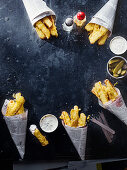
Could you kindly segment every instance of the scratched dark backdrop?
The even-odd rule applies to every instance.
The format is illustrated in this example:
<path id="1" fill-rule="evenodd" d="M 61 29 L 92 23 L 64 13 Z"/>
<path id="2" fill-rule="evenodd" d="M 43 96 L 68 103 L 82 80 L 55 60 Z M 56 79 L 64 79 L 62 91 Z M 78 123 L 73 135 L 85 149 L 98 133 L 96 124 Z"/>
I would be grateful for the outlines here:
<path id="1" fill-rule="evenodd" d="M 40 143 L 32 136 L 28 129 L 30 125 L 34 123 L 39 127 L 39 121 L 42 116 L 48 113 L 54 114 L 58 118 L 63 110 L 69 111 L 74 105 L 78 105 L 86 114 L 92 114 L 96 117 L 102 109 L 98 104 L 97 99 L 91 92 L 91 88 L 96 81 L 108 78 L 115 84 L 115 80 L 109 77 L 106 71 L 106 66 L 107 62 L 113 55 L 109 48 L 109 40 L 118 34 L 127 38 L 126 32 L 127 28 L 127 16 L 126 18 L 127 5 L 126 0 L 121 0 L 119 1 L 113 33 L 104 46 L 90 45 L 88 39 L 88 35 L 85 30 L 75 29 L 69 34 L 62 29 L 62 24 L 68 16 L 73 16 L 80 10 L 85 12 L 87 16 L 87 22 L 108 0 L 68 0 L 64 1 L 54 0 L 46 0 L 47 5 L 55 11 L 57 18 L 56 23 L 59 36 L 58 38 L 52 38 L 49 40 L 40 40 L 30 22 L 22 1 L 8 0 L 9 1 L 1 0 L 0 3 L 0 107 L 6 98 L 11 98 L 12 94 L 21 91 L 26 100 L 25 107 L 29 109 L 28 124 L 26 140 L 26 151 L 24 159 L 28 160 L 35 159 L 56 159 L 79 160 L 79 157 L 59 120 L 59 127 L 53 134 L 45 134 L 49 140 L 50 144 L 46 147 L 41 147 Z M 127 156 L 127 127 L 119 120 L 108 111 L 103 110 L 106 118 L 111 128 L 113 128 L 116 132 L 113 142 L 109 145 L 100 127 L 92 123 L 89 124 L 86 151 L 86 159 L 120 158 Z M 0 159 L 9 159 L 16 160 L 20 158 L 16 148 L 10 136 L 9 132 L 1 114 L 0 119 Z M 118 80 L 118 86 L 122 93 L 126 104 L 127 102 L 127 91 L 126 80 Z M 123 57 L 127 57 L 125 53 Z"/>

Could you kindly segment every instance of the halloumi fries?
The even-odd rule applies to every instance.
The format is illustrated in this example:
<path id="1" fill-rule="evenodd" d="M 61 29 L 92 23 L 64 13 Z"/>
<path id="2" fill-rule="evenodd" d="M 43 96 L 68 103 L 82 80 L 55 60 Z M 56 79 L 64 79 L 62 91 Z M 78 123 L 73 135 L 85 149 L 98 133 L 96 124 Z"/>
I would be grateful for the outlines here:
<path id="1" fill-rule="evenodd" d="M 38 35 L 41 39 L 45 39 L 46 37 L 44 33 L 37 27 L 35 28 Z"/>
<path id="2" fill-rule="evenodd" d="M 104 35 L 105 35 L 108 30 L 102 26 L 99 28 L 100 27 L 95 28 L 91 34 L 90 33 L 89 40 L 92 45 L 93 44 L 98 40 Z M 96 26 L 96 25 L 95 24 L 95 26 Z"/>
<path id="3" fill-rule="evenodd" d="M 80 117 L 79 115 L 79 111 L 82 109 L 77 108 L 79 107 L 75 105 L 73 109 L 71 109 L 70 113 L 70 117 L 69 114 L 65 111 L 63 111 L 60 117 L 60 119 L 62 119 L 63 120 L 65 125 L 67 125 L 71 127 L 76 127 L 74 128 L 78 127 L 82 127 L 86 126 L 87 122 L 86 121 L 87 119 L 85 114 L 83 113 L 80 114 Z"/>
<path id="4" fill-rule="evenodd" d="M 51 15 L 52 26 L 53 27 L 49 28 L 51 35 L 54 36 L 58 37 L 57 29 L 56 28 L 53 17 Z"/>
<path id="5" fill-rule="evenodd" d="M 48 28 L 52 28 L 51 27 L 53 24 L 49 18 L 50 17 L 46 17 L 42 19 L 42 21 Z"/>
<path id="6" fill-rule="evenodd" d="M 65 125 L 71 126 L 71 120 L 67 112 L 63 111 L 60 117 L 60 119 L 63 119 Z"/>
<path id="7" fill-rule="evenodd" d="M 78 121 L 78 126 L 81 127 L 85 126 L 86 124 L 86 116 L 83 112 L 82 114 L 81 112 L 80 117 Z"/>
<path id="8" fill-rule="evenodd" d="M 46 16 L 48 17 L 44 17 L 44 18 L 40 20 L 35 23 L 35 28 L 38 35 L 41 39 L 45 39 L 46 38 L 48 39 L 52 36 L 50 35 L 58 37 L 58 35 L 56 27 L 54 22 L 54 18 L 51 16 Z"/>
<path id="9" fill-rule="evenodd" d="M 79 113 L 80 108 L 79 110 L 78 106 L 74 106 L 74 109 L 71 109 L 70 113 L 71 119 L 71 125 L 75 127 L 79 126 L 78 125 Z"/>
<path id="10" fill-rule="evenodd" d="M 50 32 L 48 28 L 46 27 L 44 23 L 41 22 L 43 21 L 38 21 L 36 24 L 37 28 L 41 30 L 41 31 L 46 37 L 48 40 L 50 37 Z"/>
<path id="11" fill-rule="evenodd" d="M 88 32 L 93 31 L 94 27 L 95 24 L 93 23 L 88 23 L 85 27 L 85 28 Z"/>
<path id="12" fill-rule="evenodd" d="M 115 88 L 107 78 L 104 82 L 105 84 L 106 85 L 102 85 L 102 83 L 100 81 L 96 83 L 95 84 L 93 88 L 92 89 L 92 93 L 96 95 L 103 104 L 107 103 L 109 101 L 115 101 L 117 99 L 118 95 L 118 94 Z"/>
<path id="13" fill-rule="evenodd" d="M 6 112 L 6 116 L 14 116 L 15 115 L 24 113 L 24 106 L 25 100 L 23 96 L 21 96 L 21 93 L 17 93 L 12 96 L 16 99 L 12 100 L 10 100 L 8 104 Z"/>
<path id="14" fill-rule="evenodd" d="M 45 146 L 49 144 L 49 143 L 45 136 L 42 135 L 40 131 L 36 128 L 34 134 L 34 136 L 38 139 L 42 146 Z"/>
<path id="15" fill-rule="evenodd" d="M 107 31 L 106 34 L 101 37 L 98 41 L 98 45 L 104 45 L 109 35 L 109 31 Z"/>
<path id="16" fill-rule="evenodd" d="M 104 27 L 97 24 L 92 23 L 88 23 L 85 27 L 85 28 L 89 33 L 88 32 L 89 36 L 89 40 L 91 44 L 93 44 L 97 41 L 98 41 L 98 45 L 103 45 L 106 41 L 109 35 L 109 30 Z"/>
<path id="17" fill-rule="evenodd" d="M 49 144 L 49 143 L 45 136 L 43 136 L 35 124 L 30 125 L 30 128 L 29 129 L 34 136 L 38 139 L 42 146 L 45 146 Z"/>

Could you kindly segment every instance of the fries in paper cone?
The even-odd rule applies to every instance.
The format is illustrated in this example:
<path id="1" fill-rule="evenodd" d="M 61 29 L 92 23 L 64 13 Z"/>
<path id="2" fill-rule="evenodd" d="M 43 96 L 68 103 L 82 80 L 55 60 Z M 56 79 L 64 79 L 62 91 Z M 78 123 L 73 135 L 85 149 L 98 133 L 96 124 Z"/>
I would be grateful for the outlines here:
<path id="1" fill-rule="evenodd" d="M 92 93 L 94 94 L 98 97 L 99 101 L 99 105 L 113 113 L 115 115 L 123 122 L 127 125 L 127 108 L 120 92 L 119 89 L 114 87 L 109 80 L 105 80 L 105 85 L 102 85 L 101 82 L 99 82 L 95 83 L 94 88 L 93 86 Z"/>
<path id="2" fill-rule="evenodd" d="M 54 11 L 51 10 L 46 4 L 43 0 L 22 0 L 26 9 L 27 12 L 30 20 L 32 24 L 35 28 L 38 35 L 41 39 L 48 39 L 52 36 L 58 37 L 57 28 L 56 30 L 55 21 L 55 15 Z"/>
<path id="3" fill-rule="evenodd" d="M 109 36 L 110 35 L 111 35 L 113 28 L 115 17 L 115 15 L 117 7 L 118 0 L 109 0 L 97 13 L 93 16 L 91 20 L 85 27 L 85 28 L 89 33 L 89 40 L 91 44 L 93 44 L 97 41 L 98 41 L 98 45 L 102 45 L 105 44 L 106 41 Z"/>
<path id="4" fill-rule="evenodd" d="M 12 96 L 16 99 L 12 100 L 8 100 L 6 99 L 3 105 L 2 109 L 2 113 L 4 117 L 6 123 L 12 138 L 18 150 L 21 157 L 22 158 L 23 158 L 25 151 L 25 146 L 26 132 L 27 120 L 28 110 L 25 110 L 24 108 L 24 104 L 25 100 L 23 96 L 21 96 L 21 93 L 17 93 Z"/>
<path id="5" fill-rule="evenodd" d="M 86 121 L 87 119 L 85 114 L 83 113 L 82 112 L 79 116 L 79 111 L 82 110 L 77 107 L 79 106 L 74 106 L 74 107 L 70 112 L 70 117 L 69 114 L 65 111 L 63 111 L 60 117 L 61 120 L 62 118 L 62 123 L 69 136 L 77 151 L 81 159 L 84 160 L 85 158 L 86 139 L 87 137 L 87 121 Z"/>

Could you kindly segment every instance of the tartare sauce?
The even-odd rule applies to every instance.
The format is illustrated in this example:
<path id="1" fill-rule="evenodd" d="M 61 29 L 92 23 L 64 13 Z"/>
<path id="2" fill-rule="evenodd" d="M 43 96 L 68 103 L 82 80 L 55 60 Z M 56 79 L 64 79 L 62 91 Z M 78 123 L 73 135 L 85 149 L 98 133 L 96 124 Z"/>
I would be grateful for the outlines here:
<path id="1" fill-rule="evenodd" d="M 118 36 L 114 37 L 110 42 L 110 46 L 109 44 L 110 47 L 110 50 L 115 54 L 119 55 L 124 53 L 127 49 L 127 43 L 126 39 L 120 36 Z"/>
<path id="2" fill-rule="evenodd" d="M 42 130 L 49 133 L 55 131 L 58 126 L 58 122 L 57 118 L 53 115 L 52 114 L 48 114 L 44 116 L 43 116 L 40 121 L 40 126 Z"/>

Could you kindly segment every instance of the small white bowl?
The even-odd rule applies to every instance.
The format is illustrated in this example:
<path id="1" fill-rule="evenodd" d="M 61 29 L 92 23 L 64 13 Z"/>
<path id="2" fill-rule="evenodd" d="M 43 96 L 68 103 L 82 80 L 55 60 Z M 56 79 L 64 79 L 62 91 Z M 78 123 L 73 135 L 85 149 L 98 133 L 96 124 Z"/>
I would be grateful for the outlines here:
<path id="1" fill-rule="evenodd" d="M 58 126 L 58 120 L 54 115 L 50 114 L 47 114 L 43 116 L 40 120 L 40 126 L 42 130 L 48 133 L 50 133 L 56 130 Z"/>
<path id="2" fill-rule="evenodd" d="M 125 74 L 126 75 L 124 75 L 120 77 L 114 77 L 109 71 L 109 66 L 108 65 L 109 61 L 113 60 L 111 59 L 119 58 L 123 59 L 127 65 L 127 60 L 124 58 L 120 56 L 115 56 L 113 57 L 108 61 L 107 66 L 107 71 L 109 75 L 113 78 L 117 79 L 121 79 L 125 77 L 127 74 L 127 70 Z"/>
<path id="3" fill-rule="evenodd" d="M 127 48 L 127 42 L 125 38 L 121 36 L 117 36 L 115 37 L 111 40 L 109 45 L 110 49 L 114 54 L 119 55 L 120 55 L 126 52 Z"/>

